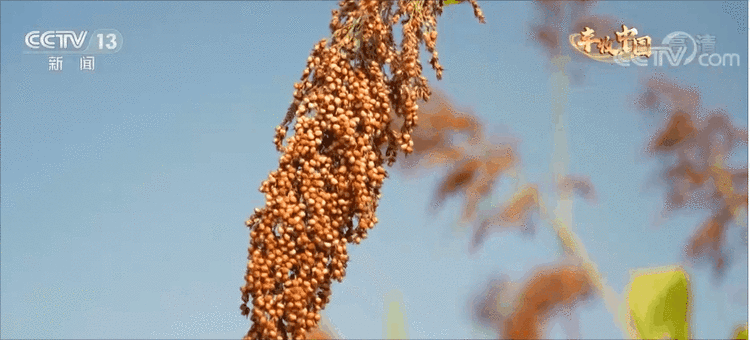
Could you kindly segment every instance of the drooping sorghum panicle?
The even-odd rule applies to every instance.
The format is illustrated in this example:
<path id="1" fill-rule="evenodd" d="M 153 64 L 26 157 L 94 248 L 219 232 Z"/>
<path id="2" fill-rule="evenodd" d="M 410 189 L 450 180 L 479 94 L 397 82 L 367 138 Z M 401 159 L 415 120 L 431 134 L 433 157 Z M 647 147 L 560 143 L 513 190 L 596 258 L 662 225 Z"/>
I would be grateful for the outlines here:
<path id="1" fill-rule="evenodd" d="M 502 274 L 489 279 L 485 284 L 480 286 L 481 290 L 476 291 L 469 303 L 469 309 L 472 313 L 472 318 L 478 322 L 495 330 L 498 335 L 503 333 L 503 328 L 504 322 L 513 311 L 520 283 L 512 281 L 508 274 Z"/>
<path id="2" fill-rule="evenodd" d="M 433 210 L 437 210 L 448 196 L 461 195 L 465 198 L 462 215 L 462 221 L 468 221 L 474 218 L 480 201 L 490 195 L 498 177 L 511 168 L 516 162 L 517 157 L 513 143 L 501 142 L 488 137 L 483 134 L 484 127 L 477 117 L 470 112 L 462 112 L 456 109 L 449 98 L 444 94 L 436 92 L 431 100 L 420 107 L 419 113 L 421 122 L 414 130 L 412 137 L 414 141 L 414 155 L 400 163 L 405 170 L 413 168 L 419 169 L 441 165 L 450 165 L 448 172 L 443 176 L 434 196 L 432 204 Z"/>
<path id="3" fill-rule="evenodd" d="M 414 153 L 399 163 L 405 169 L 447 164 L 460 160 L 464 155 L 462 147 L 454 145 L 454 138 L 461 135 L 468 139 L 471 145 L 479 143 L 482 139 L 482 126 L 478 118 L 470 112 L 461 112 L 455 108 L 448 97 L 439 91 L 435 91 L 428 102 L 420 104 L 419 114 L 420 120 L 419 126 L 415 128 L 412 137 L 414 144 Z"/>
<path id="4" fill-rule="evenodd" d="M 636 102 L 640 109 L 665 113 L 668 118 L 664 127 L 652 137 L 647 150 L 665 160 L 663 179 L 669 190 L 665 204 L 665 213 L 684 208 L 708 209 L 712 214 L 694 234 L 685 249 L 687 257 L 696 259 L 706 256 L 713 262 L 715 273 L 719 275 L 725 267 L 725 235 L 732 221 L 736 219 L 742 209 L 746 210 L 748 202 L 747 179 L 747 165 L 735 166 L 726 163 L 736 147 L 742 144 L 747 145 L 747 130 L 735 127 L 726 113 L 720 110 L 713 112 L 702 112 L 700 91 L 694 87 L 683 86 L 658 76 L 645 83 L 645 88 Z"/>
<path id="5" fill-rule="evenodd" d="M 442 2 L 436 1 L 362 1 L 344 0 L 334 12 L 330 25 L 333 35 L 330 45 L 326 38 L 315 45 L 299 82 L 294 85 L 294 99 L 281 125 L 277 127 L 274 142 L 281 155 L 278 169 L 272 172 L 259 189 L 265 196 L 267 205 L 255 211 L 245 224 L 252 230 L 245 283 L 242 288 L 242 314 L 251 318 L 252 325 L 245 338 L 302 338 L 321 318 L 320 313 L 330 298 L 332 280 L 343 280 L 348 259 L 347 243 L 360 243 L 377 222 L 375 214 L 385 173 L 384 164 L 393 165 L 400 150 L 408 154 L 414 149 L 410 134 L 417 123 L 417 101 L 429 99 L 430 93 L 419 59 L 419 48 L 423 41 L 433 56 L 431 63 L 440 79 L 441 69 L 434 49 L 437 36 L 436 16 L 441 13 Z M 392 30 L 402 17 L 402 42 L 399 49 L 394 42 Z M 391 129 L 392 113 L 404 121 L 399 130 Z M 294 134 L 283 143 L 289 126 L 294 122 Z M 482 19 L 476 3 L 472 0 L 476 15 Z"/>
<path id="6" fill-rule="evenodd" d="M 569 308 L 576 304 L 585 300 L 593 294 L 594 287 L 589 280 L 589 276 L 582 267 L 575 265 L 565 265 L 539 270 L 533 273 L 531 279 L 526 283 L 519 293 L 517 302 L 513 313 L 506 319 L 501 327 L 505 338 L 520 339 L 537 339 L 542 338 L 545 323 L 553 311 L 563 308 Z"/>
<path id="7" fill-rule="evenodd" d="M 490 195 L 500 175 L 507 170 L 514 164 L 516 157 L 514 150 L 508 145 L 494 145 L 486 143 L 482 145 L 478 145 L 471 148 L 475 154 L 465 152 L 442 180 L 435 195 L 433 205 L 438 206 L 449 196 L 459 194 L 464 195 L 464 205 L 461 217 L 465 221 L 473 219 L 480 201 Z"/>
<path id="8" fill-rule="evenodd" d="M 546 325 L 555 312 L 567 313 L 578 304 L 587 300 L 594 294 L 594 286 L 589 279 L 585 270 L 577 263 L 568 259 L 542 268 L 536 268 L 530 272 L 528 279 L 521 281 L 511 281 L 507 274 L 490 280 L 472 299 L 470 308 L 473 312 L 473 318 L 478 322 L 494 329 L 501 338 L 520 339 L 536 339 L 543 338 L 543 333 Z"/>
<path id="9" fill-rule="evenodd" d="M 475 226 L 470 249 L 472 252 L 477 250 L 491 233 L 495 231 L 513 227 L 518 228 L 528 233 L 532 232 L 532 225 L 530 219 L 532 213 L 540 209 L 539 192 L 537 185 L 529 185 L 519 190 L 507 203 L 495 209 L 490 216 L 481 220 Z"/>

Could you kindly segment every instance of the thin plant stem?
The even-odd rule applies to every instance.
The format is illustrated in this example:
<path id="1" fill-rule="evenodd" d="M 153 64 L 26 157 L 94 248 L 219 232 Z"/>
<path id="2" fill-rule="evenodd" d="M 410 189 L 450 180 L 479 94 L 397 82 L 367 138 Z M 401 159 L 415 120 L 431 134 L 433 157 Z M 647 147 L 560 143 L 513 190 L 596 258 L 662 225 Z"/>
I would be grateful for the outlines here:
<path id="1" fill-rule="evenodd" d="M 621 297 L 615 291 L 607 282 L 595 264 L 590 258 L 582 242 L 572 229 L 573 221 L 573 202 L 571 193 L 561 193 L 555 202 L 550 204 L 555 204 L 555 210 L 551 212 L 541 196 L 538 201 L 541 217 L 552 226 L 566 253 L 580 260 L 599 296 L 603 299 L 607 308 L 613 316 L 615 321 L 625 336 L 632 339 L 635 334 L 634 329 L 626 320 Z M 552 169 L 555 184 L 566 176 L 568 156 L 567 140 L 564 117 L 565 109 L 564 105 L 567 101 L 569 79 L 564 70 L 564 65 L 569 61 L 569 57 L 559 56 L 552 60 L 560 70 L 551 76 L 553 94 L 552 99 L 553 120 L 555 118 Z M 513 177 L 517 178 L 517 187 L 522 187 L 526 184 L 523 173 L 514 167 L 511 171 Z"/>
<path id="2" fill-rule="evenodd" d="M 539 206 L 540 214 L 543 220 L 551 225 L 565 252 L 574 258 L 578 259 L 588 274 L 591 282 L 599 295 L 604 301 L 607 308 L 614 317 L 615 322 L 626 336 L 632 340 L 634 331 L 629 323 L 625 321 L 624 311 L 620 309 L 622 305 L 622 299 L 619 295 L 612 287 L 608 285 L 606 280 L 598 269 L 596 265 L 590 258 L 585 247 L 580 239 L 571 228 L 571 225 L 565 223 L 558 217 L 559 207 L 554 212 L 550 212 L 547 203 L 540 197 L 538 202 Z M 521 188 L 525 186 L 526 182 L 522 173 L 517 167 L 511 170 L 512 176 L 516 178 L 517 182 L 517 188 Z"/>

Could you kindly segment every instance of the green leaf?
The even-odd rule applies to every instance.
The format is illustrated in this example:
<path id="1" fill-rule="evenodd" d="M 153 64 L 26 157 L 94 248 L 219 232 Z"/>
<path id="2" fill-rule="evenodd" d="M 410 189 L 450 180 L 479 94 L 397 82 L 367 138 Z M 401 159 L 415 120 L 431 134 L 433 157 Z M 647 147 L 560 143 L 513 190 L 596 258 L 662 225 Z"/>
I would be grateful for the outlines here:
<path id="1" fill-rule="evenodd" d="M 668 338 L 673 339 L 689 339 L 689 333 L 690 290 L 687 273 L 680 267 L 652 269 L 632 274 L 629 293 L 627 299 L 627 304 L 631 320 L 639 338 L 656 339 Z"/>
<path id="2" fill-rule="evenodd" d="M 445 0 L 443 3 L 443 7 L 455 4 L 459 4 L 461 2 L 457 0 Z"/>
<path id="3" fill-rule="evenodd" d="M 748 340 L 748 329 L 747 325 L 743 325 L 745 326 L 740 326 L 736 328 L 733 335 L 730 339 L 741 339 Z"/>

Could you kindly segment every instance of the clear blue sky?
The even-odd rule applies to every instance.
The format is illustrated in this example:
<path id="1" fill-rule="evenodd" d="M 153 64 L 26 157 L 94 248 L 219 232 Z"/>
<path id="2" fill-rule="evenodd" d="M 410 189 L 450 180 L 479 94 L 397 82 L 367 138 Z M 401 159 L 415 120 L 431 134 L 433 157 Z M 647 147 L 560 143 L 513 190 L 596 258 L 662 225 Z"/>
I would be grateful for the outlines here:
<path id="1" fill-rule="evenodd" d="M 264 201 L 257 187 L 278 162 L 271 138 L 291 99 L 292 84 L 300 75 L 313 44 L 329 34 L 328 24 L 335 2 L 1 2 L 0 9 L 2 148 L 1 198 L 2 276 L 0 335 L 7 338 L 240 338 L 250 325 L 238 310 L 249 236 L 244 220 Z M 576 201 L 574 229 L 616 292 L 623 292 L 631 269 L 679 263 L 685 243 L 709 212 L 682 214 L 655 229 L 650 222 L 661 209 L 665 188 L 650 186 L 660 164 L 641 150 L 662 120 L 649 121 L 627 101 L 640 90 L 639 80 L 658 72 L 701 90 L 704 109 L 727 109 L 736 125 L 747 127 L 747 2 L 739 2 L 740 16 L 728 14 L 722 1 L 651 2 L 599 2 L 592 11 L 621 19 L 658 41 L 672 31 L 716 35 L 716 52 L 740 54 L 740 67 L 702 67 L 694 63 L 679 67 L 620 67 L 592 61 L 575 62 L 586 73 L 583 82 L 572 87 L 568 107 L 571 172 L 590 176 L 600 198 L 598 207 Z M 383 298 L 394 288 L 403 293 L 410 338 L 486 338 L 495 334 L 472 323 L 468 309 L 469 299 L 492 276 L 504 274 L 519 280 L 535 265 L 554 262 L 561 253 L 550 228 L 542 223 L 532 239 L 511 233 L 495 234 L 476 255 L 467 254 L 470 232 L 452 232 L 460 211 L 460 200 L 452 199 L 436 217 L 428 215 L 428 206 L 441 171 L 410 179 L 393 172 L 385 185 L 376 228 L 362 244 L 353 248 L 345 282 L 334 284 L 332 301 L 324 312 L 345 338 L 382 338 Z M 527 181 L 549 184 L 552 137 L 549 71 L 544 51 L 527 39 L 528 24 L 538 14 L 531 2 L 481 2 L 488 24 L 478 25 L 468 4 L 448 7 L 439 22 L 438 48 L 446 71 L 440 83 L 427 71 L 433 86 L 452 94 L 459 106 L 471 107 L 489 128 L 510 133 L 521 141 L 519 148 Z M 747 318 L 748 253 L 738 239 L 739 227 L 729 232 L 728 245 L 736 249 L 725 280 L 715 287 L 707 266 L 688 268 L 694 288 L 693 338 L 723 338 Z M 31 30 L 92 30 L 117 28 L 125 42 L 117 54 L 97 56 L 95 73 L 79 72 L 77 57 L 66 57 L 61 74 L 48 71 L 46 56 L 22 54 L 23 36 Z M 581 338 L 618 338 L 622 336 L 600 299 L 579 308 Z M 494 200 L 500 202 L 509 191 L 510 181 L 503 181 Z M 546 337 L 566 337 L 561 327 L 552 323 Z M 735 161 L 747 162 L 745 147 Z"/>

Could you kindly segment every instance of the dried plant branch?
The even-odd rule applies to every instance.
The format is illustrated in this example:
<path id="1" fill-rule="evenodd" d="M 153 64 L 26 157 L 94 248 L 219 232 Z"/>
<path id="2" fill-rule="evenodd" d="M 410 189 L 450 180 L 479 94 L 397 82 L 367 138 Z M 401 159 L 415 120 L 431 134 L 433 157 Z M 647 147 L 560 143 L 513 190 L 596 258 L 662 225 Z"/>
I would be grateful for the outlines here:
<path id="1" fill-rule="evenodd" d="M 430 135 L 434 137 L 422 139 L 434 141 L 418 148 L 421 153 L 427 154 L 432 150 L 455 150 L 459 160 L 443 179 L 436 193 L 436 201 L 442 201 L 447 195 L 461 193 L 466 195 L 464 211 L 470 211 L 477 204 L 477 197 L 484 197 L 491 193 L 489 189 L 479 190 L 474 188 L 490 185 L 502 173 L 516 174 L 519 191 L 509 203 L 499 208 L 497 213 L 482 221 L 475 230 L 471 247 L 476 248 L 487 235 L 491 226 L 516 224 L 525 220 L 537 207 L 542 216 L 554 229 L 566 252 L 578 260 L 589 279 L 592 287 L 601 296 L 623 330 L 623 334 L 628 334 L 628 325 L 620 316 L 620 299 L 613 289 L 607 285 L 605 280 L 590 259 L 582 243 L 572 231 L 569 225 L 559 218 L 559 208 L 551 212 L 541 197 L 536 186 L 526 184 L 516 162 L 515 152 L 506 145 L 492 146 L 484 140 L 482 135 L 472 137 L 480 140 L 460 149 L 450 139 L 450 132 L 461 131 L 474 124 L 463 123 L 468 121 L 475 122 L 474 118 L 466 120 L 446 103 L 438 113 L 420 110 L 420 115 L 430 122 L 432 116 L 444 114 L 439 121 L 446 122 L 437 128 L 428 124 L 426 127 L 421 126 L 415 130 L 415 135 Z M 560 185 L 564 195 L 569 196 L 571 190 L 577 190 L 590 200 L 593 193 L 593 186 L 585 178 L 578 176 L 561 176 Z M 489 161 L 474 156 L 469 152 L 483 149 L 505 150 Z M 482 173 L 481 168 L 486 164 L 494 164 L 494 169 L 491 176 Z M 481 125 L 466 130 L 473 132 L 482 130 Z M 434 129 L 427 132 L 421 129 Z M 452 163 L 449 159 L 444 164 Z"/>
<path id="2" fill-rule="evenodd" d="M 543 338 L 542 329 L 543 321 L 554 311 L 567 306 L 571 306 L 587 298 L 593 291 L 586 271 L 576 265 L 558 265 L 550 268 L 537 270 L 533 272 L 530 279 L 524 285 L 518 295 L 517 302 L 513 312 L 503 323 L 501 327 L 504 338 L 515 339 L 538 339 Z"/>
<path id="3" fill-rule="evenodd" d="M 747 165 L 733 167 L 725 163 L 738 145 L 747 145 L 747 131 L 734 127 L 726 113 L 720 110 L 705 113 L 701 106 L 701 95 L 698 88 L 683 86 L 663 78 L 653 78 L 645 83 L 645 88 L 636 102 L 640 109 L 666 113 L 668 119 L 665 127 L 656 133 L 648 146 L 648 151 L 666 163 L 663 174 L 668 190 L 665 206 L 665 213 L 685 208 L 709 209 L 712 215 L 697 231 L 685 247 L 687 257 L 695 259 L 705 256 L 711 258 L 716 276 L 725 269 L 724 236 L 731 222 L 747 211 L 748 200 L 747 181 Z"/>
<path id="4" fill-rule="evenodd" d="M 626 320 L 621 308 L 624 300 L 612 287 L 607 284 L 606 280 L 598 269 L 596 265 L 590 258 L 582 242 L 567 224 L 558 217 L 559 210 L 551 211 L 543 198 L 539 197 L 538 200 L 539 211 L 543 219 L 552 226 L 566 253 L 579 261 L 582 267 L 588 275 L 588 279 L 594 290 L 603 300 L 607 308 L 614 317 L 615 321 L 627 336 L 632 335 L 632 328 Z M 518 185 L 523 187 L 527 185 L 522 174 L 517 171 Z"/>

